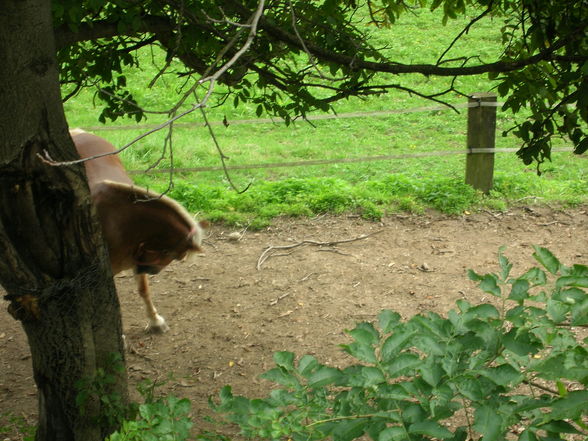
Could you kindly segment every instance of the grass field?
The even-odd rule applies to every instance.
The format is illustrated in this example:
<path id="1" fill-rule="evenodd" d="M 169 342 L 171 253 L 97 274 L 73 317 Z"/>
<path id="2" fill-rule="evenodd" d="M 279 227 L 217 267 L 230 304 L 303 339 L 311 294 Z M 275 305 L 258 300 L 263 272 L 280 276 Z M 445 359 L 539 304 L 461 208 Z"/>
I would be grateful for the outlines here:
<path id="1" fill-rule="evenodd" d="M 211 220 L 258 227 L 266 225 L 274 216 L 353 212 L 375 220 L 388 212 L 404 211 L 421 212 L 429 207 L 455 214 L 480 208 L 505 209 L 516 203 L 555 203 L 562 205 L 585 203 L 588 180 L 586 160 L 568 153 L 553 153 L 553 162 L 542 166 L 543 176 L 537 176 L 534 166 L 527 167 L 512 153 L 497 155 L 494 191 L 488 196 L 483 196 L 464 184 L 465 155 L 396 159 L 392 160 L 230 171 L 230 177 L 238 189 L 250 188 L 241 195 L 232 189 L 222 171 L 175 174 L 170 194 L 192 210 Z M 220 122 L 256 118 L 255 106 L 245 104 L 235 108 L 230 102 L 220 107 L 210 106 L 207 110 L 220 146 L 229 158 L 227 165 L 236 165 L 393 155 L 465 149 L 467 110 L 458 113 L 447 110 L 315 121 L 311 124 L 299 121 L 287 126 L 282 123 L 232 124 L 225 128 Z M 409 62 L 433 62 L 467 23 L 466 19 L 453 21 L 442 27 L 440 15 L 421 8 L 388 29 L 371 29 L 375 46 L 385 46 L 394 60 Z M 173 164 L 175 168 L 220 166 L 219 155 L 199 112 L 194 112 L 181 121 L 195 124 L 190 127 L 175 127 L 173 134 Z M 167 75 L 152 89 L 146 86 L 158 70 L 147 61 L 161 59 L 161 54 L 146 52 L 140 55 L 144 62 L 139 69 L 133 69 L 126 73 L 137 95 L 148 109 L 164 110 L 176 103 L 179 80 Z M 65 104 L 70 127 L 96 128 L 95 132 L 120 146 L 142 133 L 143 129 L 98 131 L 100 109 L 94 106 L 93 91 L 87 91 Z M 474 53 L 488 60 L 500 50 L 499 20 L 488 19 L 473 29 L 447 56 L 451 58 Z M 336 113 L 396 110 L 435 105 L 418 97 L 397 92 L 368 99 L 352 99 L 336 104 Z M 165 135 L 164 131 L 150 136 L 123 153 L 122 157 L 129 170 L 145 170 L 161 158 Z M 429 92 L 446 87 L 449 80 L 412 76 L 393 79 L 405 86 Z M 513 115 L 498 109 L 497 148 L 518 147 L 518 140 L 512 136 L 499 136 L 515 122 Z M 169 187 L 170 175 L 152 173 L 133 176 L 138 184 L 162 191 Z M 458 81 L 459 88 L 466 93 L 490 91 L 492 86 L 484 77 L 469 77 Z M 170 168 L 170 154 L 166 151 L 157 168 Z M 466 102 L 464 97 L 455 94 L 446 98 L 453 104 Z M 162 115 L 150 115 L 146 123 L 155 124 L 163 121 Z M 131 120 L 118 120 L 107 126 L 133 126 Z"/>

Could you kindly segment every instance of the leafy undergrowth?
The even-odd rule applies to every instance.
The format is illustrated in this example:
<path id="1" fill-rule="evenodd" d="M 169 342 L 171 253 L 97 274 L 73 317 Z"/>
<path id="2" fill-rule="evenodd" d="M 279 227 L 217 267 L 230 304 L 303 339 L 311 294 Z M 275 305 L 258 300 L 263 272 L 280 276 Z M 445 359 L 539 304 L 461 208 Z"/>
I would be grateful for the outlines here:
<path id="1" fill-rule="evenodd" d="M 196 185 L 186 179 L 176 178 L 173 187 L 167 194 L 182 203 L 190 211 L 213 222 L 222 222 L 237 226 L 248 226 L 252 229 L 266 227 L 276 216 L 313 216 L 327 213 L 331 214 L 352 213 L 361 215 L 365 219 L 378 220 L 387 214 L 397 212 L 423 213 L 425 209 L 433 209 L 449 214 L 458 214 L 481 207 L 499 210 L 507 209 L 510 201 L 529 198 L 533 192 L 526 181 L 514 179 L 508 176 L 498 177 L 493 191 L 487 196 L 467 185 L 459 178 L 434 176 L 426 178 L 396 174 L 354 183 L 335 177 L 288 178 L 276 181 L 258 181 L 243 193 L 238 193 L 230 188 L 200 183 Z M 138 178 L 138 183 L 154 188 L 158 191 L 166 191 L 166 183 Z M 564 203 L 571 204 L 587 202 L 585 198 L 573 195 L 562 199 Z"/>
<path id="2" fill-rule="evenodd" d="M 220 221 L 235 225 L 248 225 L 252 228 L 260 228 L 269 224 L 276 216 L 309 216 L 327 213 L 336 214 L 347 212 L 359 213 L 362 217 L 372 220 L 379 220 L 386 212 L 399 211 L 421 212 L 429 207 L 448 213 L 459 213 L 472 206 L 481 196 L 470 187 L 451 178 L 444 181 L 422 180 L 415 182 L 403 177 L 390 176 L 381 180 L 372 180 L 353 185 L 344 180 L 330 177 L 318 178 L 291 178 L 278 181 L 269 181 L 259 182 L 242 194 L 215 186 L 193 186 L 188 181 L 178 180 L 168 195 L 184 204 L 189 211 L 200 213 L 211 221 Z"/>
<path id="3" fill-rule="evenodd" d="M 26 420 L 24 416 L 18 416 L 8 412 L 0 414 L 0 439 L 7 440 L 11 440 L 11 436 L 18 436 L 18 439 L 22 441 L 34 441 L 36 429 Z"/>
<path id="4" fill-rule="evenodd" d="M 375 441 L 476 440 L 493 441 L 509 439 L 528 441 L 582 440 L 588 436 L 588 359 L 587 340 L 579 331 L 588 324 L 588 267 L 582 265 L 564 266 L 548 249 L 535 247 L 534 257 L 539 264 L 518 277 L 511 277 L 512 265 L 500 250 L 498 273 L 480 274 L 470 271 L 469 275 L 484 292 L 494 296 L 495 302 L 473 305 L 461 299 L 446 317 L 430 312 L 403 319 L 395 311 L 383 310 L 375 323 L 360 323 L 348 333 L 352 341 L 340 347 L 356 361 L 343 369 L 321 364 L 317 357 L 306 355 L 299 357 L 290 352 L 274 353 L 275 367 L 261 376 L 276 385 L 267 398 L 252 398 L 232 395 L 230 386 L 224 387 L 216 400 L 209 402 L 218 416 L 217 424 L 234 424 L 247 439 L 310 441 L 331 438 L 335 441 L 350 441 L 366 435 Z M 109 441 L 168 440 L 185 440 L 190 423 L 188 401 L 166 398 L 142 406 L 139 420 L 124 423 L 121 431 L 110 436 Z M 197 434 L 197 439 L 212 441 L 229 440 L 229 436 L 212 431 Z M 174 434 L 173 427 L 183 429 Z"/>

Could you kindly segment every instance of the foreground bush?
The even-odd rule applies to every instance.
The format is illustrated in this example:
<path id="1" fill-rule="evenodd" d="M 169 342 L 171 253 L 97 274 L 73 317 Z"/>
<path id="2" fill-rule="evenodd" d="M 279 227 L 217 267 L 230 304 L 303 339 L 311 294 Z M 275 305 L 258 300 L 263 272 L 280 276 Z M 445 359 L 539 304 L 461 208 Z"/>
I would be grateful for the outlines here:
<path id="1" fill-rule="evenodd" d="M 380 313 L 376 324 L 362 322 L 348 332 L 353 341 L 341 348 L 355 359 L 357 363 L 341 369 L 321 364 L 315 357 L 307 355 L 297 358 L 292 352 L 279 352 L 274 355 L 276 367 L 261 375 L 278 386 L 264 399 L 254 399 L 233 395 L 230 386 L 225 386 L 211 406 L 224 420 L 238 425 L 243 436 L 258 439 L 309 441 L 331 437 L 336 441 L 349 441 L 367 434 L 374 441 L 427 440 L 436 439 L 460 441 L 470 439 L 489 441 L 511 439 L 524 441 L 574 439 L 586 439 L 588 408 L 588 361 L 587 340 L 580 332 L 588 323 L 588 267 L 582 265 L 564 266 L 545 248 L 535 247 L 534 259 L 540 264 L 518 277 L 510 277 L 512 265 L 500 251 L 498 274 L 468 273 L 482 290 L 496 298 L 496 302 L 474 305 L 462 300 L 444 317 L 432 312 L 403 320 L 396 312 L 385 310 Z M 149 421 L 169 427 L 168 418 L 186 428 L 187 410 L 182 403 L 182 415 L 160 408 L 157 415 L 151 410 L 142 412 L 143 421 L 132 426 L 137 438 L 115 434 L 111 440 L 185 440 L 188 433 L 156 437 L 149 430 Z M 208 432 L 198 436 L 202 439 L 227 439 L 220 435 Z"/>

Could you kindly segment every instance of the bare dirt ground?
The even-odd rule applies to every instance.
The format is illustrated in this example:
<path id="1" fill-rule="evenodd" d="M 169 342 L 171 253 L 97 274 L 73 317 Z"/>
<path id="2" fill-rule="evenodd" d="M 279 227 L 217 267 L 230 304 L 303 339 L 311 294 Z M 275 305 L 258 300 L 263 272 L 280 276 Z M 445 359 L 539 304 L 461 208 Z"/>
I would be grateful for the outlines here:
<path id="1" fill-rule="evenodd" d="M 488 300 L 465 275 L 468 268 L 481 272 L 497 271 L 497 249 L 504 244 L 517 274 L 534 265 L 532 244 L 548 247 L 564 263 L 588 263 L 588 207 L 560 210 L 543 207 L 525 207 L 502 213 L 483 212 L 452 217 L 436 214 L 390 216 L 380 223 L 367 222 L 356 217 L 322 217 L 314 219 L 281 219 L 271 227 L 259 232 L 245 231 L 239 241 L 231 228 L 213 226 L 208 232 L 205 255 L 188 262 L 174 264 L 152 279 L 155 303 L 172 328 L 166 335 L 149 335 L 144 332 L 146 321 L 142 303 L 136 294 L 133 275 L 125 274 L 116 278 L 122 309 L 124 330 L 131 347 L 127 360 L 131 390 L 141 379 L 168 380 L 157 392 L 191 398 L 195 420 L 207 412 L 207 399 L 227 384 L 231 384 L 235 393 L 253 397 L 265 394 L 271 385 L 257 377 L 273 366 L 272 353 L 286 349 L 299 355 L 314 354 L 320 361 L 337 366 L 348 359 L 336 346 L 348 341 L 344 331 L 360 321 L 373 321 L 381 309 L 394 309 L 406 317 L 428 310 L 444 313 L 453 307 L 456 300 L 463 298 L 475 303 Z M 0 412 L 21 416 L 34 425 L 36 417 L 36 395 L 26 338 L 20 326 L 6 311 L 5 301 L 0 313 Z M 328 246 L 312 244 L 277 251 L 257 269 L 260 257 L 268 246 L 293 245 L 303 241 L 329 242 L 356 239 L 363 235 L 369 237 Z"/>

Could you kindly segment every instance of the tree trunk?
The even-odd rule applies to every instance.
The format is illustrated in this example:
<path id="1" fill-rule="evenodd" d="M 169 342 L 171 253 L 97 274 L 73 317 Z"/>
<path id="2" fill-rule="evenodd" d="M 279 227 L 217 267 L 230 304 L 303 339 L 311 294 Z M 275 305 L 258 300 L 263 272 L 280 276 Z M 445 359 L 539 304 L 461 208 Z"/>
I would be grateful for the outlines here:
<path id="1" fill-rule="evenodd" d="M 106 250 L 91 202 L 82 166 L 57 167 L 46 164 L 38 156 L 46 151 L 55 160 L 73 159 L 77 154 L 69 136 L 61 102 L 53 36 L 50 2 L 43 0 L 8 0 L 2 3 L 0 22 L 0 282 L 6 291 L 11 314 L 22 323 L 28 338 L 39 399 L 39 423 L 36 439 L 40 441 L 66 440 L 87 441 L 102 440 L 115 426 L 112 418 L 106 418 L 102 402 L 92 394 L 85 400 L 88 385 L 99 371 L 111 375 L 102 385 L 106 393 L 118 396 L 122 404 L 127 403 L 126 372 L 112 372 L 112 354 L 123 354 L 120 311 Z"/>

